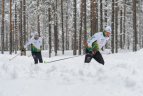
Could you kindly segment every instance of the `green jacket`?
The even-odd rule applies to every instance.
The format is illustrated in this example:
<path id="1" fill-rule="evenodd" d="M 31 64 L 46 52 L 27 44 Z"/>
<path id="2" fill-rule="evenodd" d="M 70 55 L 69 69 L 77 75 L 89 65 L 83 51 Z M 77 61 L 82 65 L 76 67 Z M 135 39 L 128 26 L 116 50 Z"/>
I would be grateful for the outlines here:
<path id="1" fill-rule="evenodd" d="M 97 42 L 96 41 L 92 43 L 92 47 L 88 47 L 85 49 L 89 52 L 95 51 L 99 51 L 99 46 Z"/>
<path id="2" fill-rule="evenodd" d="M 31 52 L 41 52 L 41 49 L 36 48 L 32 43 L 31 45 Z"/>

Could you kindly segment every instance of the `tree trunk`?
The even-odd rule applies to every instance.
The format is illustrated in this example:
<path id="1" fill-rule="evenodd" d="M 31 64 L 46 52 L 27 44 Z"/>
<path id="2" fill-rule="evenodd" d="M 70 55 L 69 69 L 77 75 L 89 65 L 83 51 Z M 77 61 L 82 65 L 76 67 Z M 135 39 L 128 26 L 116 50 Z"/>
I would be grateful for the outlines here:
<path id="1" fill-rule="evenodd" d="M 80 31 L 79 36 L 79 55 L 81 55 L 81 47 L 82 41 L 81 43 L 82 33 L 83 20 L 83 4 L 84 4 L 83 0 L 81 0 L 80 9 L 80 28 L 79 33 Z"/>
<path id="2" fill-rule="evenodd" d="M 10 39 L 9 43 L 10 41 L 10 46 L 9 44 L 10 48 L 10 54 L 12 54 L 12 46 L 13 48 L 12 44 L 13 46 L 12 42 L 13 44 L 12 39 L 13 41 L 12 36 L 13 38 L 12 33 L 12 0 L 10 0 L 10 34 L 9 39 L 10 37 L 9 41 Z"/>
<path id="3" fill-rule="evenodd" d="M 97 12 L 96 14 L 97 8 L 96 10 L 97 6 L 96 0 L 91 0 L 91 36 L 95 33 L 97 32 Z"/>
<path id="4" fill-rule="evenodd" d="M 63 21 L 64 23 L 63 18 L 63 0 L 61 0 L 61 18 L 62 22 L 61 20 L 62 28 L 62 54 L 64 54 L 64 48 L 65 50 L 64 45 L 64 32 Z"/>
<path id="5" fill-rule="evenodd" d="M 134 37 L 133 42 L 133 51 L 137 51 L 137 43 L 138 45 L 137 37 L 138 39 L 137 32 L 137 28 L 136 23 L 137 25 L 136 20 L 136 0 L 133 0 L 133 39 Z"/>
<path id="6" fill-rule="evenodd" d="M 107 10 L 106 8 L 104 13 L 105 17 L 105 26 L 107 26 Z M 107 9 L 107 0 L 105 0 L 105 6 Z"/>
<path id="7" fill-rule="evenodd" d="M 100 31 L 103 31 L 103 12 L 102 9 L 103 11 L 102 4 L 102 0 L 100 0 Z"/>
<path id="8" fill-rule="evenodd" d="M 57 13 L 57 0 L 56 1 L 56 3 L 54 7 L 54 46 L 55 56 L 57 56 L 58 44 L 58 26 Z"/>
<path id="9" fill-rule="evenodd" d="M 83 29 L 84 33 L 84 42 L 87 42 L 87 38 L 88 40 L 87 35 L 87 26 L 86 17 L 87 19 L 86 12 L 86 0 L 84 0 L 84 2 L 83 9 L 84 7 L 83 12 L 84 10 L 83 14 L 83 18 L 84 22 L 83 21 L 84 25 L 84 31 Z M 85 52 L 85 45 L 84 47 L 84 54 Z"/>
<path id="10" fill-rule="evenodd" d="M 39 14 L 38 12 L 37 14 L 37 29 L 39 36 L 41 36 L 40 31 L 40 21 Z M 37 2 L 37 9 L 39 13 L 39 11 L 39 0 Z"/>
<path id="11" fill-rule="evenodd" d="M 112 36 L 111 47 L 112 47 L 111 50 L 113 54 L 114 52 L 114 38 L 115 40 L 114 35 L 114 0 L 112 0 L 112 21 L 111 19 L 112 25 Z"/>
<path id="12" fill-rule="evenodd" d="M 2 19 L 1 32 L 1 53 L 4 54 L 4 48 L 5 44 L 4 46 L 4 39 L 5 34 L 4 30 L 5 32 L 4 28 L 4 24 L 5 12 L 5 0 L 2 0 Z"/>
<path id="13" fill-rule="evenodd" d="M 23 41 L 23 33 L 22 20 L 22 16 L 23 18 L 22 13 L 22 1 L 20 1 L 20 8 L 19 12 L 20 12 L 19 18 L 20 22 L 20 27 L 19 25 L 20 29 L 20 45 L 21 55 L 25 55 L 24 54 L 22 50 L 24 44 Z"/>
<path id="14" fill-rule="evenodd" d="M 15 53 L 17 53 L 18 47 L 18 32 L 17 19 L 17 4 L 15 4 Z"/>
<path id="15" fill-rule="evenodd" d="M 73 20 L 74 33 L 74 37 L 73 35 L 74 39 L 74 40 L 73 44 L 74 42 L 73 47 L 73 55 L 74 55 L 78 54 L 76 52 L 77 48 L 76 50 L 77 45 L 76 42 L 77 44 L 76 38 L 77 34 L 76 36 L 77 32 L 75 31 L 77 31 L 76 22 L 76 10 L 77 12 L 76 7 L 77 9 L 76 4 L 76 0 L 74 0 L 73 9 L 74 7 L 73 12 L 73 18 L 74 22 Z"/>
<path id="16" fill-rule="evenodd" d="M 118 53 L 118 9 L 119 11 L 118 4 L 118 0 L 116 0 L 115 7 L 116 5 L 116 7 L 115 11 L 116 9 L 115 14 L 115 52 Z"/>
<path id="17" fill-rule="evenodd" d="M 26 2 L 27 1 L 23 0 L 23 42 L 25 45 L 26 41 L 26 11 L 25 13 L 26 9 Z M 23 53 L 23 55 L 26 55 L 26 50 L 24 50 Z"/>
<path id="18" fill-rule="evenodd" d="M 121 8 L 120 13 L 120 48 L 123 49 L 123 35 L 124 35 L 122 31 L 123 27 L 122 29 L 122 24 L 123 18 L 122 20 L 123 16 L 123 13 Z"/>
<path id="19" fill-rule="evenodd" d="M 69 50 L 69 37 L 68 24 L 68 16 L 69 18 L 68 13 L 69 5 L 68 0 L 67 1 L 66 3 L 67 5 L 66 18 L 66 50 Z"/>
<path id="20" fill-rule="evenodd" d="M 52 47 L 51 38 L 51 9 L 49 7 L 48 11 L 49 15 L 49 57 L 51 57 L 51 54 L 52 50 L 51 52 Z"/>
<path id="21" fill-rule="evenodd" d="M 123 46 L 125 49 L 126 39 L 125 41 L 126 35 L 126 0 L 124 0 L 124 19 L 123 23 L 124 21 L 123 26 Z"/>

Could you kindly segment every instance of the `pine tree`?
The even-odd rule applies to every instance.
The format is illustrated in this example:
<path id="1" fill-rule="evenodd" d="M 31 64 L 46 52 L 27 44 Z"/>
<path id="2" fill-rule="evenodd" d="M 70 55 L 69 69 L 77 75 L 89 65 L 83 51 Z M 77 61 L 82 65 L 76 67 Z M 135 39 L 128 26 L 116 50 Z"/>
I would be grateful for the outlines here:
<path id="1" fill-rule="evenodd" d="M 118 11 L 119 9 L 118 4 L 118 0 L 116 0 L 115 7 L 116 5 L 115 10 L 115 52 L 118 53 Z"/>
<path id="2" fill-rule="evenodd" d="M 64 26 L 63 21 L 64 23 L 63 18 L 63 0 L 61 0 L 61 21 L 62 27 L 61 25 L 62 31 L 62 54 L 64 54 L 64 49 L 65 51 L 64 44 L 64 28 L 63 24 Z"/>
<path id="3" fill-rule="evenodd" d="M 74 40 L 73 45 L 73 55 L 76 55 L 77 53 L 77 48 L 76 50 L 77 44 L 77 40 L 76 42 L 77 36 L 77 25 L 76 27 L 77 19 L 76 20 L 77 16 L 76 13 L 77 15 L 76 11 L 77 13 L 76 7 L 77 9 L 77 3 L 76 5 L 77 1 L 75 0 L 73 0 L 73 4 L 74 2 L 73 6 L 74 10 L 73 8 L 73 23 L 74 31 L 73 42 Z"/>
<path id="4" fill-rule="evenodd" d="M 137 28 L 136 23 L 137 25 L 136 20 L 136 3 L 137 1 L 136 0 L 132 0 L 133 4 L 133 39 L 134 37 L 133 42 L 133 51 L 137 51 L 137 46 L 138 42 L 137 39 L 138 37 L 137 32 Z"/>
<path id="5" fill-rule="evenodd" d="M 12 0 L 10 0 L 10 34 L 9 38 L 10 42 L 9 40 L 10 44 L 9 47 L 10 45 L 10 54 L 12 54 L 12 49 L 13 51 L 12 47 L 13 49 L 13 43 L 12 40 L 13 40 L 12 36 L 13 38 L 12 33 L 13 35 L 12 30 Z"/>
<path id="6" fill-rule="evenodd" d="M 49 8 L 48 11 L 49 17 L 48 15 L 49 19 L 48 18 L 49 22 L 49 57 L 51 57 L 51 54 L 52 50 L 51 52 L 52 46 L 52 44 L 51 39 L 52 39 L 51 34 L 51 8 Z"/>
<path id="7" fill-rule="evenodd" d="M 102 4 L 103 6 L 102 1 L 103 0 L 100 0 L 100 31 L 103 31 L 103 12 L 102 9 L 103 11 Z"/>
<path id="8" fill-rule="evenodd" d="M 79 55 L 81 55 L 81 48 L 82 40 L 81 42 L 82 37 L 82 33 L 83 29 L 82 31 L 83 27 L 82 29 L 83 25 L 83 10 L 84 0 L 81 0 L 80 4 L 81 2 L 80 7 L 80 28 L 79 33 L 80 31 L 79 36 Z M 84 40 L 84 42 L 85 42 L 85 41 Z"/>
<path id="9" fill-rule="evenodd" d="M 5 34 L 4 25 L 5 11 L 5 0 L 2 0 L 2 19 L 1 32 L 1 53 L 4 54 L 4 38 Z"/>
<path id="10" fill-rule="evenodd" d="M 114 52 L 114 44 L 115 46 L 114 41 L 115 41 L 114 38 L 114 0 L 112 0 L 112 20 L 111 21 L 112 25 L 111 23 L 112 27 L 112 39 L 111 44 L 112 50 L 111 48 L 113 54 Z"/>
<path id="11" fill-rule="evenodd" d="M 58 40 L 59 42 L 58 37 L 58 22 L 57 11 L 57 7 L 58 5 L 57 4 L 58 0 L 56 0 L 54 7 L 54 46 L 55 56 L 57 56 L 58 44 Z"/>

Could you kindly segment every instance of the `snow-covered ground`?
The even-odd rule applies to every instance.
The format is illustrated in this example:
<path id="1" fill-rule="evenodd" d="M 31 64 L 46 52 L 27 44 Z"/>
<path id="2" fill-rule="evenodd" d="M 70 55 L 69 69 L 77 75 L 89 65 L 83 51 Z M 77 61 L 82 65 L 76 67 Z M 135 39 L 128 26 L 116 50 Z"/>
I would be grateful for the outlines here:
<path id="1" fill-rule="evenodd" d="M 82 56 L 51 63 L 44 63 L 36 65 L 34 65 L 33 60 L 31 56 L 19 56 L 10 61 L 8 60 L 11 58 L 16 55 L 7 55 L 9 54 L 1 55 L 0 53 L 0 96 L 143 96 L 143 50 L 141 50 L 137 52 L 132 52 L 113 54 L 103 54 L 105 61 L 106 62 L 104 66 L 99 64 L 94 60 L 91 61 L 91 63 L 87 64 L 84 63 L 84 56 Z M 63 58 L 71 57 L 71 55 L 67 54 L 63 56 L 52 56 L 52 58 L 48 58 L 47 53 L 49 53 L 45 51 L 41 54 L 43 54 L 43 59 L 47 61 L 55 60 Z"/>

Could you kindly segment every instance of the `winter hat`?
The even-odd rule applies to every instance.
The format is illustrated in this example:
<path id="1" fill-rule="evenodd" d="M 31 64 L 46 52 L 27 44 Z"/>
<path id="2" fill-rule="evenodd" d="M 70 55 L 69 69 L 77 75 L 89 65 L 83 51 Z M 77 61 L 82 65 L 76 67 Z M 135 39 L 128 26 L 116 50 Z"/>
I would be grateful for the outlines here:
<path id="1" fill-rule="evenodd" d="M 32 37 L 39 34 L 37 33 L 39 32 L 32 32 L 31 35 Z"/>
<path id="2" fill-rule="evenodd" d="M 34 35 L 38 35 L 38 31 L 37 33 L 36 31 Z"/>
<path id="3" fill-rule="evenodd" d="M 111 34 L 111 30 L 112 31 L 110 26 L 107 26 L 105 29 L 106 32 L 110 32 Z"/>
<path id="4" fill-rule="evenodd" d="M 33 37 L 35 32 L 31 32 L 30 36 L 31 34 L 31 37 Z"/>

